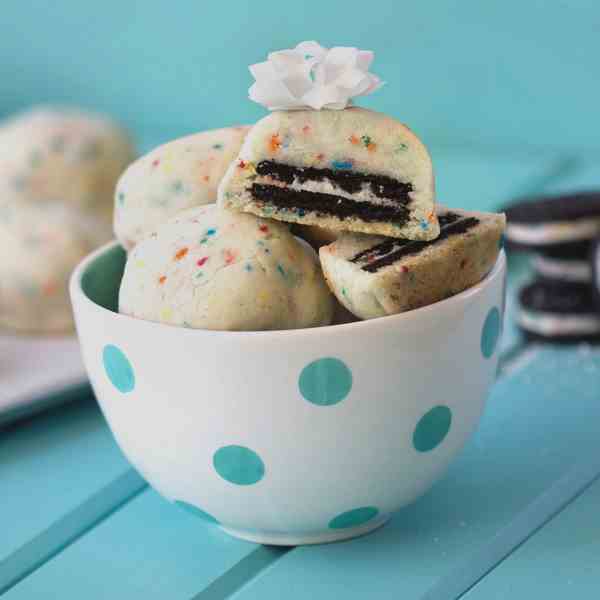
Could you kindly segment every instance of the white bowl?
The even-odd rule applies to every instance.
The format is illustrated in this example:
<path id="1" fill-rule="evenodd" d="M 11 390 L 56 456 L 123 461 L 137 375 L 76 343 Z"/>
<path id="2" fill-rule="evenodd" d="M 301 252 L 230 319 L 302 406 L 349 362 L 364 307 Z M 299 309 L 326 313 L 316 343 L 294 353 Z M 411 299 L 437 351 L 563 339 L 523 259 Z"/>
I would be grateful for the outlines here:
<path id="1" fill-rule="evenodd" d="M 382 525 L 390 515 L 425 492 L 442 473 L 476 427 L 497 368 L 506 265 L 503 252 L 487 278 L 470 289 L 436 304 L 395 316 L 322 328 L 269 332 L 227 332 L 185 329 L 139 320 L 115 312 L 125 253 L 114 243 L 100 249 L 80 264 L 72 276 L 71 294 L 86 367 L 106 419 L 124 453 L 151 485 L 167 498 L 216 523 L 232 535 L 260 543 L 289 545 L 327 542 L 361 535 Z"/>

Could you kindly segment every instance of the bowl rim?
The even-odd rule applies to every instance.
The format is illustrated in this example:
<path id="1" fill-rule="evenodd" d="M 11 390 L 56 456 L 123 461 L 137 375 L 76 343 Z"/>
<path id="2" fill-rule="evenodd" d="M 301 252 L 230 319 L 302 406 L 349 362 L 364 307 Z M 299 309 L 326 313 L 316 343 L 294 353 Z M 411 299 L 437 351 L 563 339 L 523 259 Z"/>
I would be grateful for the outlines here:
<path id="1" fill-rule="evenodd" d="M 505 273 L 507 260 L 505 250 L 501 248 L 496 261 L 492 269 L 481 281 L 461 292 L 450 297 L 422 307 L 393 315 L 388 315 L 371 319 L 354 321 L 349 323 L 335 324 L 319 327 L 278 330 L 238 331 L 199 329 L 185 327 L 140 319 L 112 311 L 101 306 L 89 298 L 82 288 L 82 279 L 89 266 L 99 257 L 115 248 L 121 246 L 117 240 L 112 240 L 97 249 L 82 259 L 71 274 L 69 285 L 69 289 L 74 311 L 77 312 L 77 304 L 82 303 L 101 314 L 107 313 L 112 318 L 143 325 L 149 328 L 164 328 L 181 330 L 186 335 L 207 335 L 231 338 L 260 337 L 274 336 L 279 337 L 294 335 L 310 335 L 317 336 L 354 329 L 358 332 L 365 328 L 379 325 L 384 321 L 392 326 L 429 313 L 434 313 L 442 308 L 467 301 L 472 297 L 478 295 L 496 279 Z"/>

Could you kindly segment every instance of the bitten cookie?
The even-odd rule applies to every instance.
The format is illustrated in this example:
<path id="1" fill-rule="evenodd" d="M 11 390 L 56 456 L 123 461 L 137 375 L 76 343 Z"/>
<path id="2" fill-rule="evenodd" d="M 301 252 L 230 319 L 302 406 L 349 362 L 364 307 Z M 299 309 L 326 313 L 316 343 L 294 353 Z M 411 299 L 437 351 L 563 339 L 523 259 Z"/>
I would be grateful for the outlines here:
<path id="1" fill-rule="evenodd" d="M 311 327 L 331 324 L 333 309 L 333 299 L 325 283 L 314 251 L 304 242 L 293 237 L 285 225 L 248 215 L 219 211 L 215 204 L 187 210 L 159 228 L 151 235 L 137 244 L 129 254 L 120 289 L 119 312 L 138 318 L 186 327 L 219 330 L 269 330 Z"/>
<path id="2" fill-rule="evenodd" d="M 68 283 L 71 272 L 80 260 L 99 245 L 111 238 L 110 224 L 100 220 L 91 218 L 69 204 L 57 202 L 37 203 L 22 200 L 17 203 L 5 203 L 0 208 L 0 238 L 1 242 L 0 279 L 0 326 L 21 332 L 42 333 L 59 333 L 73 329 L 73 321 L 68 291 Z"/>
<path id="3" fill-rule="evenodd" d="M 327 283 L 340 302 L 355 315 L 363 319 L 368 319 L 402 312 L 427 305 L 453 295 L 480 281 L 492 269 L 499 252 L 501 236 L 505 225 L 505 215 L 440 208 L 438 214 L 441 232 L 438 238 L 430 242 L 405 240 L 355 234 L 344 234 L 335 243 L 320 248 L 320 258 Z"/>
<path id="4" fill-rule="evenodd" d="M 506 238 L 511 247 L 528 251 L 546 251 L 554 247 L 556 257 L 564 252 L 567 256 L 569 252 L 568 244 L 588 242 L 600 234 L 600 192 L 589 191 L 567 195 L 543 197 L 539 199 L 527 200 L 511 205 L 505 209 L 507 219 Z"/>
<path id="5" fill-rule="evenodd" d="M 123 129 L 106 117 L 69 108 L 40 107 L 21 114 L 3 122 L 0 128 L 0 191 L 3 200 L 10 197 L 16 201 L 50 202 L 57 200 L 110 223 L 112 219 L 112 200 L 117 179 L 134 157 L 134 149 L 129 138 Z"/>
<path id="6" fill-rule="evenodd" d="M 518 325 L 529 339 L 536 341 L 546 341 L 562 343 L 568 343 L 600 341 L 600 313 L 594 303 L 592 288 L 586 284 L 564 282 L 540 279 L 523 288 L 519 294 L 520 307 L 517 316 Z"/>
<path id="7" fill-rule="evenodd" d="M 117 238 L 124 248 L 130 249 L 149 232 L 181 211 L 191 207 L 214 203 L 217 195 L 217 187 L 225 171 L 238 152 L 249 128 L 241 126 L 202 132 L 172 141 L 155 149 L 132 164 L 119 180 L 115 194 L 114 229 Z"/>
<path id="8" fill-rule="evenodd" d="M 439 234 L 439 228 L 434 208 L 434 182 L 431 159 L 424 145 L 405 125 L 386 115 L 361 108 L 347 108 L 343 110 L 298 111 L 276 111 L 261 120 L 251 129 L 236 160 L 232 163 L 219 186 L 218 199 L 220 206 L 230 210 L 247 212 L 279 220 L 339 230 L 373 233 L 400 238 L 431 240 Z"/>

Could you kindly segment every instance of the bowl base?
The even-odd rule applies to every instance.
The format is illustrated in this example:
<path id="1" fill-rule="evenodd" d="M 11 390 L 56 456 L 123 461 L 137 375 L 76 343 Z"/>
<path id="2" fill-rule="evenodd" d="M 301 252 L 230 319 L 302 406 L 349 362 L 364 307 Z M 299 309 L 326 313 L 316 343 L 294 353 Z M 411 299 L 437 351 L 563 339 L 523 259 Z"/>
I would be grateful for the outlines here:
<path id="1" fill-rule="evenodd" d="M 344 540 L 365 535 L 377 529 L 386 523 L 390 519 L 390 514 L 363 525 L 355 527 L 308 534 L 296 534 L 269 532 L 252 531 L 232 528 L 221 526 L 222 530 L 232 536 L 247 541 L 268 545 L 291 546 L 330 543 Z"/>

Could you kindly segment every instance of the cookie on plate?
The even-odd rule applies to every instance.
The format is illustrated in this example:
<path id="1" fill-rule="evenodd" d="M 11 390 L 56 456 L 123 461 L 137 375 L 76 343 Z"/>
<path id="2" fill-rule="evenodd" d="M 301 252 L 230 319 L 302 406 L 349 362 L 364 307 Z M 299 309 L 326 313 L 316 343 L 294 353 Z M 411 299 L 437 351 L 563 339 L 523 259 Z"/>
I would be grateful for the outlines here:
<path id="1" fill-rule="evenodd" d="M 320 259 L 328 285 L 340 302 L 351 312 L 362 319 L 368 319 L 398 313 L 427 305 L 458 293 L 480 281 L 492 268 L 496 261 L 505 224 L 505 215 L 438 208 L 438 216 L 441 232 L 438 238 L 429 242 L 380 237 L 361 234 L 343 234 L 333 244 L 320 248 Z"/>
<path id="2" fill-rule="evenodd" d="M 320 110 L 276 111 L 259 121 L 250 131 L 237 158 L 230 166 L 218 189 L 218 202 L 224 209 L 252 213 L 258 216 L 341 231 L 352 231 L 419 240 L 430 240 L 437 237 L 439 229 L 434 207 L 434 180 L 431 159 L 424 145 L 405 125 L 386 115 L 361 108 L 347 108 L 343 110 Z"/>
<path id="3" fill-rule="evenodd" d="M 586 284 L 543 279 L 539 279 L 521 289 L 519 296 L 519 308 L 516 321 L 528 339 L 535 341 L 543 341 L 560 343 L 595 342 L 600 341 L 600 313 L 595 305 L 591 286 Z"/>
<path id="4" fill-rule="evenodd" d="M 114 196 L 114 229 L 117 239 L 125 249 L 130 249 L 147 234 L 182 210 L 216 202 L 217 187 L 230 163 L 238 153 L 249 127 L 240 126 L 201 132 L 172 141 L 156 148 L 133 163 L 119 179 Z"/>
<path id="5" fill-rule="evenodd" d="M 10 199 L 42 203 L 58 201 L 110 223 L 112 219 L 112 201 L 115 185 L 120 175 L 135 156 L 134 148 L 126 132 L 112 120 L 104 116 L 71 108 L 42 106 L 25 112 L 0 123 L 0 201 Z"/>
<path id="6" fill-rule="evenodd" d="M 566 246 L 573 243 L 588 242 L 600 234 L 600 192 L 590 191 L 564 195 L 543 197 L 539 199 L 527 200 L 513 204 L 505 209 L 507 219 L 506 238 L 510 247 L 527 251 L 545 251 L 554 248 L 557 253 L 570 251 Z"/>
<path id="7" fill-rule="evenodd" d="M 93 218 L 65 202 L 32 202 L 22 200 L 17 203 L 7 203 L 0 206 L 0 238 L 1 242 L 0 281 L 0 327 L 19 332 L 34 333 L 61 333 L 73 330 L 73 320 L 68 291 L 68 283 L 71 272 L 80 260 L 97 247 L 111 238 L 110 224 L 101 219 Z"/>

